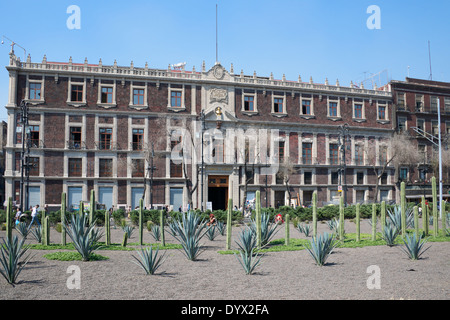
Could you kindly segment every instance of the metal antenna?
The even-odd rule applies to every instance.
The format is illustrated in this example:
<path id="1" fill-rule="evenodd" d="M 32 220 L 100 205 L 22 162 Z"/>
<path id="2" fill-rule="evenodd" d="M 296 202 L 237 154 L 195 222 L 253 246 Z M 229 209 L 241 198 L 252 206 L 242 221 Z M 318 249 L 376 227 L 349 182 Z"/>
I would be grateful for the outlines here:
<path id="1" fill-rule="evenodd" d="M 218 63 L 218 5 L 216 2 L 216 63 Z"/>
<path id="2" fill-rule="evenodd" d="M 430 73 L 430 80 L 432 80 L 432 73 L 431 58 L 431 52 L 430 45 L 430 41 L 428 41 L 428 45 L 429 57 Z"/>

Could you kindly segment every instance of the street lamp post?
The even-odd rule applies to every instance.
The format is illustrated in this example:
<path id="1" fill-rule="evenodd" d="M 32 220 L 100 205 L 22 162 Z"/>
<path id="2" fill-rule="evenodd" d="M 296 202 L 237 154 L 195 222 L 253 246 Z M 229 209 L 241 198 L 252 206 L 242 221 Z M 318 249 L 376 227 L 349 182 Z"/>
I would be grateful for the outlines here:
<path id="1" fill-rule="evenodd" d="M 205 125 L 205 115 L 203 109 L 201 112 L 201 119 L 202 123 L 201 132 L 201 207 L 200 205 L 202 213 L 204 208 L 204 206 L 203 208 L 204 202 L 204 132 L 206 128 Z"/>

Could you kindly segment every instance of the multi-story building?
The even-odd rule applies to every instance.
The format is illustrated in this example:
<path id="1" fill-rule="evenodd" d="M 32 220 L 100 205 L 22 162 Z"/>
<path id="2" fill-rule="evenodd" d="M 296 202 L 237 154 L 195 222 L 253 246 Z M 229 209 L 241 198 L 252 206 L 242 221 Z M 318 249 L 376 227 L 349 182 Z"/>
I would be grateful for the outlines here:
<path id="1" fill-rule="evenodd" d="M 5 162 L 5 152 L 7 133 L 7 123 L 3 120 L 0 124 L 0 204 L 4 204 L 5 198 L 5 182 L 3 176 L 4 176 Z"/>
<path id="2" fill-rule="evenodd" d="M 387 143 L 394 130 L 392 95 L 387 87 L 374 90 L 325 82 L 320 84 L 310 81 L 278 79 L 234 72 L 233 64 L 228 70 L 218 62 L 208 70 L 203 62 L 200 70 L 180 68 L 155 69 L 144 67 L 109 65 L 72 62 L 31 61 L 30 57 L 22 63 L 12 52 L 8 69 L 10 79 L 7 109 L 9 119 L 5 177 L 7 194 L 20 202 L 22 133 L 21 103 L 28 103 L 28 121 L 25 135 L 30 146 L 27 163 L 31 164 L 28 185 L 29 206 L 37 203 L 58 207 L 62 191 L 67 193 L 69 205 L 77 205 L 81 199 L 87 201 L 91 190 L 95 190 L 98 202 L 110 206 L 135 206 L 144 193 L 145 206 L 171 205 L 175 210 L 192 202 L 193 207 L 225 208 L 228 198 L 232 198 L 235 206 L 240 207 L 244 199 L 253 199 L 256 191 L 261 190 L 262 205 L 309 204 L 313 191 L 318 191 L 319 204 L 324 204 L 335 200 L 342 190 L 348 203 L 378 200 L 395 200 L 395 185 L 393 167 L 389 165 L 384 176 L 377 178 L 377 172 L 384 165 L 390 151 Z"/>
<path id="3" fill-rule="evenodd" d="M 450 185 L 449 155 L 450 119 L 450 83 L 428 80 L 406 78 L 405 81 L 391 81 L 389 85 L 392 92 L 396 111 L 396 122 L 395 127 L 398 132 L 407 132 L 417 149 L 417 156 L 409 163 L 404 163 L 399 165 L 397 182 L 406 181 L 406 192 L 409 199 L 420 199 L 422 195 L 430 198 L 432 193 L 430 180 L 432 176 L 439 177 L 439 120 L 441 136 L 443 192 L 446 199 Z"/>

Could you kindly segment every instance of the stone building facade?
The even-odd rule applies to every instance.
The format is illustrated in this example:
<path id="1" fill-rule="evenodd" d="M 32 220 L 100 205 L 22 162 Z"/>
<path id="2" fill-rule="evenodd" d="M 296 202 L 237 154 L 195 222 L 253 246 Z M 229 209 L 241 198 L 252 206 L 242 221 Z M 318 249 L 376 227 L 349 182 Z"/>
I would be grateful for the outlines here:
<path id="1" fill-rule="evenodd" d="M 89 201 L 90 190 L 95 190 L 98 202 L 108 207 L 135 207 L 143 194 L 146 207 L 169 205 L 176 209 L 190 204 L 196 208 L 225 209 L 227 198 L 233 198 L 233 205 L 240 207 L 245 199 L 253 199 L 256 191 L 260 189 L 263 206 L 291 205 L 309 205 L 313 191 L 317 191 L 320 204 L 331 203 L 343 193 L 348 204 L 378 200 L 395 200 L 394 168 L 390 165 L 377 185 L 376 173 L 386 160 L 390 151 L 386 144 L 395 129 L 395 112 L 389 86 L 374 90 L 325 82 L 321 84 L 310 81 L 278 79 L 235 72 L 232 64 L 228 70 L 218 62 L 208 70 L 203 62 L 200 70 L 179 68 L 155 69 L 146 67 L 125 66 L 96 64 L 67 62 L 31 61 L 30 57 L 22 63 L 12 52 L 9 66 L 8 130 L 5 177 L 6 195 L 20 202 L 20 164 L 22 145 L 21 103 L 27 103 L 29 112 L 26 138 L 30 141 L 28 159 L 32 165 L 27 185 L 29 203 L 59 207 L 61 192 L 67 192 L 69 205 L 77 206 L 80 200 Z"/>

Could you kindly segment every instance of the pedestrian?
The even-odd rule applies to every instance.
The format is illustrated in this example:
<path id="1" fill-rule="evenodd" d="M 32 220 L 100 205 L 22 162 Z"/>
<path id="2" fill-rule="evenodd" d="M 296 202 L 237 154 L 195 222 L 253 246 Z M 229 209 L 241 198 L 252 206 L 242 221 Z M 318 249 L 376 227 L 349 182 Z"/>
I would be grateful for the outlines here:
<path id="1" fill-rule="evenodd" d="M 30 225 L 30 226 L 35 222 L 39 225 L 37 226 L 41 226 L 41 225 L 37 216 L 38 215 L 38 211 L 39 205 L 36 205 L 36 206 L 32 208 L 32 214 L 31 212 L 32 219 Z"/>
<path id="2" fill-rule="evenodd" d="M 15 216 L 15 223 L 17 226 L 20 222 L 20 218 L 21 212 L 19 208 L 15 207 L 14 209 L 16 213 Z"/>

